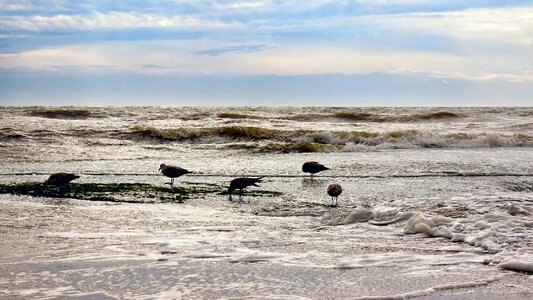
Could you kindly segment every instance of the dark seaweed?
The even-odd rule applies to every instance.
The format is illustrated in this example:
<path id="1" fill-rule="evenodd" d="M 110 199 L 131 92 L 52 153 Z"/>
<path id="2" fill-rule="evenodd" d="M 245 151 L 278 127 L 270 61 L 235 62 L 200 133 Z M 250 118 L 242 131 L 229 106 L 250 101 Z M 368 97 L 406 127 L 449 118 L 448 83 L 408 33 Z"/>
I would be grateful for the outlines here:
<path id="1" fill-rule="evenodd" d="M 191 183 L 188 187 L 161 187 L 143 183 L 71 183 L 63 187 L 45 185 L 35 182 L 24 182 L 26 183 L 6 184 L 0 184 L 0 194 L 5 194 L 24 195 L 36 197 L 59 198 L 68 198 L 93 201 L 103 201 L 137 203 L 145 203 L 166 202 L 181 203 L 187 199 L 208 195 L 220 195 L 225 193 L 226 188 L 212 184 Z M 275 192 L 255 190 L 244 194 L 251 196 L 277 196 L 282 194 Z"/>

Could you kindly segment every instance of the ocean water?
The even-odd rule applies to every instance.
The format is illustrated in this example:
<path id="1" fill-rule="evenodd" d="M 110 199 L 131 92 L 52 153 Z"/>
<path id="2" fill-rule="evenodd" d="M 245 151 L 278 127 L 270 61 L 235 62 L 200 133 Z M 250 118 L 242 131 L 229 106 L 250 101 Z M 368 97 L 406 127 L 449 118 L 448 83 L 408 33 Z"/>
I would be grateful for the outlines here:
<path id="1" fill-rule="evenodd" d="M 138 199 L 140 203 L 100 202 L 0 194 L 1 218 L 0 295 L 5 298 L 48 298 L 229 299 L 359 299 L 372 296 L 376 299 L 423 297 L 448 299 L 481 298 L 531 299 L 533 291 L 533 229 L 533 108 L 345 108 L 337 107 L 301 108 L 247 107 L 238 108 L 204 107 L 0 107 L 0 183 L 42 182 L 52 172 L 73 172 L 80 175 L 79 183 L 147 183 L 164 187 L 168 179 L 157 172 L 161 163 L 178 165 L 195 172 L 177 179 L 175 185 L 213 184 L 222 190 L 237 176 L 265 176 L 261 187 L 250 189 L 278 192 L 275 196 L 249 195 L 229 201 L 224 193 L 197 196 L 182 203 L 155 203 Z M 305 161 L 318 161 L 331 168 L 312 179 L 300 169 Z M 344 188 L 337 207 L 332 207 L 325 187 L 336 182 Z"/>

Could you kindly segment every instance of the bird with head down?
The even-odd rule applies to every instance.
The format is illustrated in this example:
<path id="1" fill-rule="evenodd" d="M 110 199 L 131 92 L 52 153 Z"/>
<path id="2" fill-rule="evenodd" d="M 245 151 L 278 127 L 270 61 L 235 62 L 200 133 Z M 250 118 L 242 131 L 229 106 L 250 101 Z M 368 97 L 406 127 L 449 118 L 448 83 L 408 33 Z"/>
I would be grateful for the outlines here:
<path id="1" fill-rule="evenodd" d="M 63 186 L 70 184 L 69 183 L 72 181 L 76 179 L 80 178 L 80 176 L 70 173 L 67 173 L 61 172 L 59 173 L 55 173 L 51 174 L 47 180 L 42 184 L 46 185 Z"/>
<path id="2" fill-rule="evenodd" d="M 256 184 L 262 182 L 263 177 L 254 178 L 248 177 L 239 177 L 241 178 L 236 178 L 231 181 L 228 190 L 230 202 L 232 199 L 232 194 L 235 190 L 239 190 L 239 198 L 243 197 L 242 196 L 242 193 L 244 189 L 250 186 L 253 186 L 260 187 Z"/>

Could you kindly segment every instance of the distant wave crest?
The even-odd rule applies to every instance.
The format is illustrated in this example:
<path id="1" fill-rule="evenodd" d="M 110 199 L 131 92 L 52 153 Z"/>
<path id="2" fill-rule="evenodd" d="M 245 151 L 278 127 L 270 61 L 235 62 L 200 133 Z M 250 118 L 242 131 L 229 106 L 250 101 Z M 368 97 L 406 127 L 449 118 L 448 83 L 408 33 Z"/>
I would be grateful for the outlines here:
<path id="1" fill-rule="evenodd" d="M 352 122 L 421 122 L 438 121 L 460 119 L 463 115 L 445 110 L 441 111 L 430 110 L 413 114 L 411 113 L 386 113 L 360 109 L 342 109 L 336 108 L 322 109 L 318 109 L 314 112 L 294 113 L 294 111 L 281 109 L 272 111 L 270 115 L 266 116 L 260 114 L 261 112 L 254 113 L 253 111 L 221 111 L 211 110 L 199 111 L 191 110 L 184 112 L 173 109 L 163 112 L 159 111 L 154 108 L 146 108 L 146 115 L 148 119 L 160 119 L 173 115 L 177 118 L 183 120 L 198 120 L 214 118 L 233 120 L 282 120 L 312 122 L 323 121 Z M 54 119 L 80 119 L 114 117 L 121 117 L 133 114 L 127 110 L 121 111 L 96 108 L 56 107 L 44 108 L 42 107 L 27 109 L 26 114 L 30 116 Z"/>
<path id="2" fill-rule="evenodd" d="M 300 121 L 313 121 L 319 119 L 319 120 L 334 119 L 352 122 L 410 122 L 427 121 L 459 118 L 460 116 L 456 113 L 445 111 L 432 112 L 416 114 L 396 115 L 389 115 L 385 114 L 362 112 L 341 111 L 327 114 L 303 114 L 291 117 L 289 119 Z"/>
<path id="3" fill-rule="evenodd" d="M 29 115 L 38 117 L 58 119 L 84 119 L 92 117 L 99 117 L 88 109 L 68 108 L 40 108 L 38 109 L 33 109 L 28 112 Z"/>
<path id="4" fill-rule="evenodd" d="M 452 112 L 444 111 L 430 112 L 414 114 L 396 115 L 392 115 L 366 112 L 362 111 L 351 111 L 346 111 L 329 112 L 317 113 L 310 113 L 279 115 L 270 119 L 286 120 L 312 122 L 321 121 L 361 122 L 414 122 L 440 120 L 450 120 L 460 118 L 460 115 Z M 222 112 L 215 115 L 219 118 L 224 119 L 268 119 L 265 117 L 251 114 L 237 113 Z"/>

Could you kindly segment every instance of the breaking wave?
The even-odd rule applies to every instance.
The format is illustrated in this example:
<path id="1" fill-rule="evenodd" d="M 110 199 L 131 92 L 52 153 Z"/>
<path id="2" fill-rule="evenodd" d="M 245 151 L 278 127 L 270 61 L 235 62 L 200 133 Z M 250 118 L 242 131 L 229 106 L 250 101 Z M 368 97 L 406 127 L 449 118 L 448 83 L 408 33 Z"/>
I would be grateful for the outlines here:
<path id="1" fill-rule="evenodd" d="M 284 130 L 247 126 L 230 126 L 203 128 L 183 128 L 161 129 L 150 127 L 136 126 L 131 129 L 130 137 L 160 141 L 225 144 L 227 148 L 249 150 L 261 152 L 318 152 L 341 151 L 359 151 L 370 148 L 385 149 L 424 148 L 465 148 L 488 147 L 533 147 L 533 136 L 525 134 L 467 133 L 437 133 L 428 131 L 412 130 L 402 130 L 382 132 L 352 131 L 298 130 Z"/>

